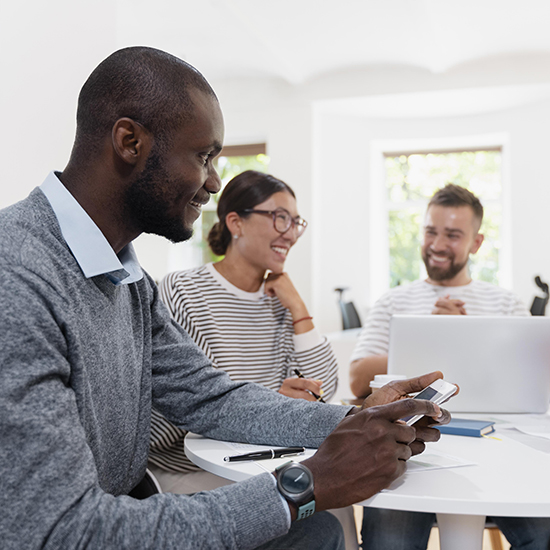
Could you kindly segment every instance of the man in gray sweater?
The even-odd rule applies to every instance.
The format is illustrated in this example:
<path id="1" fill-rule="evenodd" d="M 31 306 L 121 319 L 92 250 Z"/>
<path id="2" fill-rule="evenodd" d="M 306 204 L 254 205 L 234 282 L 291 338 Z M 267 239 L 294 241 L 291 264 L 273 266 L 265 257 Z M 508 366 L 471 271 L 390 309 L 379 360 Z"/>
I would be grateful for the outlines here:
<path id="1" fill-rule="evenodd" d="M 439 372 L 380 390 L 362 410 L 289 399 L 254 384 L 233 382 L 222 370 L 213 369 L 201 351 L 169 315 L 160 300 L 154 282 L 140 268 L 130 242 L 144 231 L 179 241 L 189 238 L 202 206 L 221 186 L 211 160 L 222 150 L 223 120 L 216 96 L 200 73 L 179 59 L 151 48 L 128 48 L 114 53 L 95 69 L 80 92 L 77 116 L 77 133 L 69 164 L 62 173 L 52 173 L 28 198 L 0 212 L 0 276 L 2 343 L 0 350 L 0 466 L 2 470 L 1 548 L 5 549 L 257 548 L 297 547 L 297 538 L 314 536 L 321 523 L 329 528 L 317 539 L 306 539 L 303 547 L 340 548 L 340 534 L 330 519 L 292 523 L 305 508 L 318 511 L 346 506 L 376 494 L 404 472 L 406 459 L 424 449 L 423 441 L 436 441 L 439 432 L 428 427 L 429 420 L 445 421 L 449 415 L 429 402 L 401 398 L 440 377 Z M 225 440 L 320 447 L 315 456 L 303 462 L 312 489 L 304 502 L 289 497 L 277 484 L 275 475 L 267 473 L 244 482 L 191 496 L 164 494 L 138 501 L 126 495 L 145 474 L 152 403 L 168 420 L 184 429 Z M 412 413 L 432 416 L 415 429 L 395 421 Z M 275 545 L 266 541 L 281 537 Z"/>

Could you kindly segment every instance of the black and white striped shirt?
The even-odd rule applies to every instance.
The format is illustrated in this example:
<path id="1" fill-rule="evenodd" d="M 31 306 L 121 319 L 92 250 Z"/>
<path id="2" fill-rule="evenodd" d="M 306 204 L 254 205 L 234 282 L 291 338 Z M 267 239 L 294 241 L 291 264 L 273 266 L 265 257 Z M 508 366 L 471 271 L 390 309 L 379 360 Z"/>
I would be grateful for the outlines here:
<path id="1" fill-rule="evenodd" d="M 336 392 L 338 365 L 330 344 L 315 329 L 295 336 L 290 313 L 276 297 L 266 296 L 262 285 L 258 292 L 251 293 L 240 290 L 220 275 L 211 263 L 198 268 L 169 274 L 160 284 L 160 293 L 172 316 L 190 335 L 216 367 L 224 370 L 235 380 L 259 383 L 274 390 L 279 390 L 285 378 L 294 376 L 293 369 L 298 368 L 306 378 L 322 380 L 326 400 Z M 153 410 L 150 461 L 161 468 L 174 471 L 188 471 L 196 469 L 185 456 L 183 450 L 184 433 Z"/>
<path id="2" fill-rule="evenodd" d="M 472 281 L 467 285 L 452 287 L 433 285 L 424 280 L 420 280 L 407 285 L 396 287 L 386 293 L 378 300 L 370 311 L 351 358 L 351 361 L 374 355 L 384 355 L 388 353 L 389 345 L 389 334 L 391 317 L 396 314 L 421 315 L 428 315 L 432 313 L 436 302 L 439 298 L 449 295 L 451 299 L 460 299 L 465 303 L 464 307 L 468 315 L 480 315 L 491 316 L 508 315 L 527 316 L 529 312 L 519 298 L 513 292 L 482 281 Z"/>

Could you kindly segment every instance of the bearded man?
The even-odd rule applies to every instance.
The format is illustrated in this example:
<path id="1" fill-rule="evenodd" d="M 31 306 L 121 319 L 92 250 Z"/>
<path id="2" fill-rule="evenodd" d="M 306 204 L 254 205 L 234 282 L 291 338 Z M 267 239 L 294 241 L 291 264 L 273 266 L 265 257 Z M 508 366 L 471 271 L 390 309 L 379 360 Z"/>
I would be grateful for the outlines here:
<path id="1" fill-rule="evenodd" d="M 483 217 L 483 207 L 477 197 L 465 188 L 450 183 L 435 193 L 428 204 L 423 231 L 421 253 L 428 275 L 427 279 L 394 288 L 382 296 L 370 311 L 351 358 L 350 375 L 351 391 L 357 396 L 367 396 L 370 392 L 370 383 L 376 374 L 387 373 L 387 357 L 389 346 L 389 329 L 391 317 L 396 314 L 421 315 L 515 315 L 526 316 L 530 313 L 518 297 L 510 291 L 485 282 L 472 280 L 468 267 L 469 255 L 477 253 L 485 237 L 479 232 Z"/>
<path id="2" fill-rule="evenodd" d="M 356 396 L 364 396 L 370 393 L 370 382 L 375 375 L 387 373 L 390 319 L 395 314 L 424 315 L 484 315 L 488 316 L 511 315 L 527 316 L 529 312 L 517 296 L 509 291 L 485 282 L 472 280 L 468 268 L 469 255 L 477 253 L 484 239 L 483 235 L 479 232 L 483 217 L 483 207 L 478 198 L 469 191 L 457 185 L 450 184 L 436 192 L 428 204 L 423 231 L 422 256 L 428 275 L 427 279 L 392 289 L 379 299 L 370 312 L 351 359 L 350 375 L 351 389 Z M 363 549 L 368 550 L 425 550 L 436 514 L 370 508 L 364 508 L 362 531 Z M 547 550 L 550 538 L 550 518 L 491 517 L 505 535 L 513 549 Z"/>

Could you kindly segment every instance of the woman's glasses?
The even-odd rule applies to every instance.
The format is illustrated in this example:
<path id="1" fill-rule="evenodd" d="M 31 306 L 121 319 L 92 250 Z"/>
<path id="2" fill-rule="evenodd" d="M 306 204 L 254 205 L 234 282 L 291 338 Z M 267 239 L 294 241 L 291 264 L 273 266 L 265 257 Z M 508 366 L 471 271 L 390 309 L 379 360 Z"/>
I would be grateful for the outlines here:
<path id="1" fill-rule="evenodd" d="M 294 227 L 296 232 L 296 237 L 300 237 L 303 233 L 308 225 L 306 221 L 302 218 L 300 216 L 294 217 L 285 209 L 279 206 L 276 210 L 266 210 L 248 209 L 242 210 L 242 213 L 254 213 L 268 215 L 272 216 L 274 228 L 278 233 L 283 234 L 287 232 L 291 227 Z"/>

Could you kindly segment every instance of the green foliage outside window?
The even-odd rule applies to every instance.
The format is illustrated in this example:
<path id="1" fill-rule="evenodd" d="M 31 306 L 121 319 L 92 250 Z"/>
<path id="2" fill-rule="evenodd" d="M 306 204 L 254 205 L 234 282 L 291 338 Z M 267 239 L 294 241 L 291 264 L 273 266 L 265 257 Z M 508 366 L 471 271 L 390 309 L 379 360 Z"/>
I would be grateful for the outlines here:
<path id="1" fill-rule="evenodd" d="M 268 172 L 269 158 L 266 154 L 258 154 L 256 155 L 219 157 L 217 160 L 217 170 L 222 182 L 222 189 L 232 178 L 246 170 L 254 170 L 262 172 Z M 211 199 L 214 209 L 204 209 L 201 218 L 201 232 L 202 238 L 198 244 L 202 251 L 202 257 L 203 263 L 219 261 L 222 257 L 215 255 L 208 245 L 207 238 L 209 232 L 212 227 L 217 221 L 217 217 L 215 205 L 217 205 L 219 194 L 215 194 Z"/>
<path id="2" fill-rule="evenodd" d="M 247 170 L 255 170 L 261 172 L 267 172 L 270 158 L 264 154 L 259 154 L 257 155 L 237 156 L 219 157 L 217 163 L 217 169 L 222 181 L 222 188 L 235 176 Z"/>
<path id="3" fill-rule="evenodd" d="M 423 220 L 426 206 L 434 192 L 448 183 L 454 183 L 470 190 L 481 200 L 485 211 L 481 231 L 485 236 L 485 240 L 477 254 L 473 256 L 470 265 L 471 274 L 476 279 L 498 284 L 501 212 L 500 198 L 501 190 L 501 151 L 469 151 L 465 152 L 416 154 L 386 157 L 386 180 L 388 192 L 390 261 L 390 287 L 417 280 L 421 277 L 423 265 L 420 254 Z"/>

